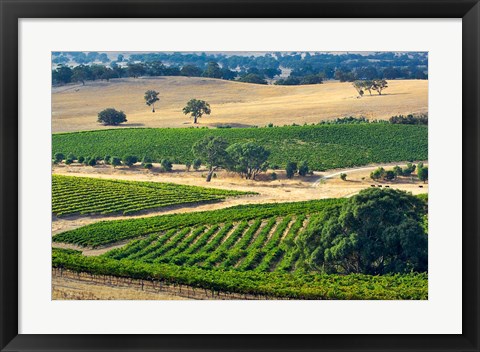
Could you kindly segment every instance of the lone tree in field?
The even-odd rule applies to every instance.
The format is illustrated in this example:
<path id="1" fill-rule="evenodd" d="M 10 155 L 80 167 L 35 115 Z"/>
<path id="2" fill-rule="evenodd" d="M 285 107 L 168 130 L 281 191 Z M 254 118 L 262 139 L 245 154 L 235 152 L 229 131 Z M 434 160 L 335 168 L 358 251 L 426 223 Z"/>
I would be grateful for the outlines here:
<path id="1" fill-rule="evenodd" d="M 369 91 L 369 94 L 372 95 L 371 92 L 373 88 L 373 82 L 375 81 L 369 80 L 356 80 L 358 81 L 354 81 L 352 84 L 357 91 L 360 97 L 363 97 L 365 91 Z"/>
<path id="2" fill-rule="evenodd" d="M 159 101 L 158 95 L 160 93 L 153 90 L 146 90 L 144 98 L 146 102 L 146 105 L 151 106 L 152 106 L 152 113 L 156 112 L 155 111 L 155 107 L 154 106 L 155 102 Z"/>
<path id="3" fill-rule="evenodd" d="M 363 97 L 364 93 L 363 81 L 354 81 L 352 84 L 355 89 L 357 90 L 358 96 L 359 97 Z"/>
<path id="4" fill-rule="evenodd" d="M 125 113 L 122 111 L 118 111 L 113 108 L 108 108 L 98 113 L 98 119 L 97 121 L 104 124 L 105 125 L 113 125 L 115 126 L 127 121 Z"/>
<path id="5" fill-rule="evenodd" d="M 183 109 L 183 112 L 185 115 L 190 114 L 193 119 L 194 119 L 193 123 L 197 125 L 197 120 L 205 114 L 210 116 L 211 111 L 210 106 L 208 103 L 203 100 L 191 99 Z"/>
<path id="6" fill-rule="evenodd" d="M 195 143 L 192 148 L 193 153 L 196 158 L 200 159 L 204 162 L 207 167 L 209 171 L 206 178 L 206 182 L 210 182 L 214 172 L 221 167 L 225 167 L 228 163 L 229 158 L 226 150 L 228 147 L 228 141 L 222 137 L 206 136 L 205 138 Z M 194 163 L 194 169 L 195 167 L 195 161 Z"/>
<path id="7" fill-rule="evenodd" d="M 346 200 L 342 207 L 332 208 L 325 212 L 310 225 L 306 231 L 301 234 L 297 241 L 301 255 L 309 268 L 320 272 L 345 274 L 354 273 L 361 273 L 371 275 L 380 275 L 394 273 L 424 272 L 428 270 L 427 236 L 424 226 L 424 218 L 427 212 L 426 205 L 424 201 L 406 192 L 392 189 L 383 190 L 370 188 L 362 191 L 357 195 Z"/>
<path id="8" fill-rule="evenodd" d="M 388 83 L 386 80 L 380 79 L 382 80 L 374 80 L 371 89 L 377 91 L 379 95 L 382 95 L 382 90 L 388 88 Z"/>
<path id="9" fill-rule="evenodd" d="M 230 164 L 228 168 L 238 173 L 247 179 L 255 179 L 256 175 L 261 172 L 266 171 L 267 167 L 267 160 L 270 154 L 270 152 L 263 147 L 252 142 L 245 143 L 238 143 L 234 144 L 227 149 L 227 152 L 230 158 Z"/>

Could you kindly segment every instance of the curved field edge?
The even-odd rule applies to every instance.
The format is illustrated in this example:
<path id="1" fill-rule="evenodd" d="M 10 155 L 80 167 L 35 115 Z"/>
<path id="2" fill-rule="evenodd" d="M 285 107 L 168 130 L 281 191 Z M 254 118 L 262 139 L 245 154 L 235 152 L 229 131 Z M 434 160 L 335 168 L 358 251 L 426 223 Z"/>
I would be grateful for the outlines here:
<path id="1" fill-rule="evenodd" d="M 83 246 L 96 247 L 124 240 L 157 233 L 173 229 L 199 225 L 218 224 L 222 222 L 248 220 L 278 216 L 319 212 L 327 207 L 340 206 L 346 199 L 325 199 L 312 201 L 285 203 L 273 203 L 253 205 L 241 205 L 219 210 L 165 215 L 152 217 L 121 220 L 104 221 L 92 224 L 58 234 L 52 237 L 53 242 L 68 243 Z"/>
<path id="2" fill-rule="evenodd" d="M 293 126 L 254 128 L 209 129 L 205 128 L 136 128 L 52 134 L 52 155 L 58 152 L 66 154 L 72 153 L 78 156 L 100 156 L 111 155 L 122 156 L 126 154 L 136 155 L 141 158 L 147 156 L 157 162 L 166 158 L 178 163 L 191 162 L 194 158 L 191 147 L 197 141 L 208 135 L 225 137 L 230 143 L 253 141 L 263 146 L 271 152 L 268 164 L 285 167 L 287 161 L 307 161 L 311 169 L 321 171 L 338 168 L 360 166 L 372 163 L 384 163 L 409 160 L 428 160 L 428 126 L 412 125 L 402 125 L 383 123 L 364 123 L 360 124 Z"/>
<path id="3" fill-rule="evenodd" d="M 102 257 L 84 257 L 79 251 L 53 249 L 52 266 L 56 268 L 60 268 L 97 275 L 108 275 L 147 280 L 156 280 L 172 284 L 180 284 L 219 292 L 247 294 L 283 298 L 320 300 L 324 299 L 351 300 L 423 300 L 428 299 L 428 274 L 416 274 L 373 276 L 357 274 L 343 276 L 339 275 L 286 273 L 270 272 L 255 272 L 251 271 L 243 272 L 216 270 L 206 270 L 194 267 L 185 267 L 168 264 L 151 264 L 128 260 L 118 260 Z"/>
<path id="4" fill-rule="evenodd" d="M 244 192 L 175 184 L 170 183 L 130 181 L 57 175 L 52 175 L 52 213 L 58 216 L 73 214 L 105 214 L 122 213 L 126 215 L 149 209 L 186 204 L 212 202 L 219 201 L 229 197 L 256 194 L 252 192 Z"/>

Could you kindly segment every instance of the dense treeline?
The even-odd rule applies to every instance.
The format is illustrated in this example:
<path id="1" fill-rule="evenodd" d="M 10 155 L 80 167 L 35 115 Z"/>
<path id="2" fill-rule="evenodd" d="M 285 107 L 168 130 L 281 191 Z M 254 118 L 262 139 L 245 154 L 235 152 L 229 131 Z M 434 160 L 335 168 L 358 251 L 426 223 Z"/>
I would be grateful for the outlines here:
<path id="1" fill-rule="evenodd" d="M 419 52 L 401 53 L 386 52 L 382 53 L 349 54 L 279 52 L 248 56 L 221 54 L 191 53 L 154 53 L 132 54 L 127 58 L 122 54 L 118 54 L 117 58 L 112 60 L 104 53 L 64 52 L 53 52 L 52 61 L 57 66 L 52 72 L 53 84 L 64 84 L 72 82 L 84 82 L 90 80 L 108 80 L 112 78 L 150 76 L 181 76 L 206 77 L 240 81 L 248 83 L 267 84 L 267 80 L 275 78 L 275 84 L 284 85 L 317 84 L 329 79 L 344 81 L 384 79 L 428 79 L 428 54 Z M 289 76 L 280 78 L 282 71 L 289 72 Z"/>

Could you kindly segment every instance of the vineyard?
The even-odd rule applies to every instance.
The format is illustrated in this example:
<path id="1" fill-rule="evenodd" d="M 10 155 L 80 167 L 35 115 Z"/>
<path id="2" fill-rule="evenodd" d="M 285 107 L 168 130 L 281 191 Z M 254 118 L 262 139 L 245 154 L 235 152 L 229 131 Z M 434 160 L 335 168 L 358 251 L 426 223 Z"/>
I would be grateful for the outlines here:
<path id="1" fill-rule="evenodd" d="M 413 300 L 423 300 L 428 299 L 428 277 L 426 273 L 416 274 L 373 276 L 358 274 L 352 274 L 344 276 L 294 272 L 279 272 L 241 271 L 217 269 L 206 270 L 198 267 L 156 263 L 152 264 L 134 260 L 117 260 L 105 257 L 86 257 L 75 251 L 58 249 L 53 249 L 52 267 L 99 275 L 107 275 L 152 281 L 157 281 L 175 285 L 187 285 L 195 289 L 208 290 L 214 292 L 245 294 L 259 296 L 268 296 L 272 298 L 303 299 L 319 299 L 392 300 L 406 299 Z"/>
<path id="2" fill-rule="evenodd" d="M 59 152 L 66 154 L 72 153 L 78 156 L 100 156 L 111 155 L 122 156 L 126 154 L 136 155 L 141 158 L 146 156 L 157 162 L 166 158 L 179 163 L 191 162 L 194 158 L 191 147 L 197 141 L 208 135 L 220 136 L 226 138 L 230 144 L 241 142 L 252 141 L 263 146 L 271 152 L 268 163 L 284 168 L 287 161 L 307 161 L 311 169 L 321 171 L 334 168 L 359 166 L 373 163 L 428 159 L 428 127 L 416 125 L 395 125 L 383 123 L 363 124 L 294 126 L 255 128 L 231 128 L 219 129 L 197 128 L 119 129 L 70 133 L 53 134 L 53 143 L 52 154 Z"/>
<path id="3" fill-rule="evenodd" d="M 152 235 L 160 235 L 167 231 L 200 226 L 209 226 L 246 221 L 260 220 L 282 216 L 308 214 L 317 213 L 327 208 L 341 205 L 344 199 L 326 199 L 306 202 L 248 205 L 242 205 L 213 211 L 172 214 L 153 217 L 99 222 L 55 235 L 53 241 L 85 246 L 96 247 L 123 240 Z"/>
<path id="4" fill-rule="evenodd" d="M 52 213 L 58 216 L 73 214 L 109 214 L 116 213 L 131 214 L 142 210 L 176 205 L 219 201 L 228 197 L 239 196 L 253 193 L 180 185 L 168 183 L 127 181 L 52 175 Z"/>
<path id="5" fill-rule="evenodd" d="M 87 257 L 76 251 L 55 249 L 53 253 L 53 266 L 96 275 L 109 275 L 148 280 L 157 280 L 171 284 L 180 284 L 213 291 L 298 299 L 427 299 L 427 274 L 416 274 L 373 276 L 355 274 L 351 275 L 328 275 L 309 272 L 295 243 L 296 238 L 309 227 L 312 222 L 324 212 L 340 206 L 345 199 L 330 199 L 317 201 L 239 206 L 215 211 L 168 215 L 147 218 L 100 222 L 54 236 L 53 241 L 96 246 L 130 238 L 131 242 L 120 248 L 116 248 L 96 257 Z"/>

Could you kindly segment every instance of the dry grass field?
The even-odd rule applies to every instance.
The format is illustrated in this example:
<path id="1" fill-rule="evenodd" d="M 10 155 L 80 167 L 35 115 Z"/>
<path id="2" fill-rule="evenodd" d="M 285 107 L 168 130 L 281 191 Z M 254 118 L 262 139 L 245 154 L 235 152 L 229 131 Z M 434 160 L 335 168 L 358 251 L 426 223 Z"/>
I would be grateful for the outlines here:
<path id="1" fill-rule="evenodd" d="M 155 77 L 157 78 L 117 79 L 107 82 L 87 82 L 85 86 L 79 85 L 71 85 L 52 88 L 52 132 L 64 132 L 110 128 L 97 123 L 97 113 L 105 108 L 112 107 L 125 112 L 128 120 L 123 127 L 188 127 L 192 125 L 192 120 L 181 112 L 185 103 L 192 98 L 203 99 L 210 103 L 212 110 L 212 115 L 200 119 L 200 125 L 214 126 L 220 124 L 229 124 L 233 126 L 263 126 L 271 122 L 275 125 L 313 123 L 338 117 L 351 116 L 362 116 L 372 119 L 386 119 L 395 114 L 426 113 L 428 109 L 428 80 L 407 80 L 389 81 L 389 86 L 381 97 L 377 94 L 357 99 L 357 93 L 350 83 L 329 82 L 319 85 L 286 86 L 260 85 L 205 78 L 185 77 Z M 145 90 L 153 89 L 160 92 L 160 100 L 157 104 L 155 113 L 146 105 L 143 97 Z"/>

